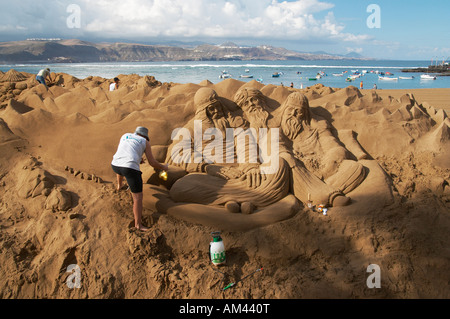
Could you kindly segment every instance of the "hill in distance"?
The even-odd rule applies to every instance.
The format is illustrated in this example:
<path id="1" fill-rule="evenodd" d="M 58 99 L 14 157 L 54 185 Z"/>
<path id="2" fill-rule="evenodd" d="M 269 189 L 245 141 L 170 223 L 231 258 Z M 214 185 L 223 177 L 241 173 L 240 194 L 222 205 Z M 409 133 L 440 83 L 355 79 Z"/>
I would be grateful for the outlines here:
<path id="1" fill-rule="evenodd" d="M 23 41 L 0 42 L 0 63 L 53 63 L 62 62 L 66 63 L 89 62 L 135 62 L 180 61 L 191 61 L 252 60 L 330 60 L 367 59 L 360 56 L 349 55 L 345 56 L 330 54 L 323 52 L 310 53 L 293 51 L 283 48 L 264 45 L 254 47 L 248 46 L 240 46 L 232 42 L 228 42 L 218 45 L 195 42 L 189 45 L 184 45 L 180 42 L 164 44 L 146 44 L 118 42 L 114 43 L 96 43 L 73 39 L 36 40 L 32 39 Z"/>

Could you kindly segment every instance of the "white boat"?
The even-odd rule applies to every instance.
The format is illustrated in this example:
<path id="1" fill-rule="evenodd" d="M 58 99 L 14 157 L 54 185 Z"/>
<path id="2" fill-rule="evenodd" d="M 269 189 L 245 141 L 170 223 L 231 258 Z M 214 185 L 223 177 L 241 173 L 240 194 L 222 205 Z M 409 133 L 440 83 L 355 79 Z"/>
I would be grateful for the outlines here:
<path id="1" fill-rule="evenodd" d="M 344 74 L 340 73 L 336 74 L 333 74 L 333 76 L 338 77 L 343 77 Z"/>
<path id="2" fill-rule="evenodd" d="M 398 81 L 398 78 L 382 77 L 380 75 L 379 80 L 386 81 Z"/>
<path id="3" fill-rule="evenodd" d="M 406 77 L 401 77 L 400 75 L 399 79 L 406 80 L 411 80 L 415 78 L 414 76 Z"/>
<path id="4" fill-rule="evenodd" d="M 421 79 L 428 80 L 436 80 L 436 76 L 434 76 L 427 74 L 423 74 L 422 76 L 421 74 Z"/>
<path id="5" fill-rule="evenodd" d="M 232 77 L 228 72 L 224 70 L 223 72 L 222 70 L 222 74 L 218 77 L 222 79 L 228 78 L 231 78 Z"/>
<path id="6" fill-rule="evenodd" d="M 240 78 L 253 78 L 253 75 L 240 75 Z"/>

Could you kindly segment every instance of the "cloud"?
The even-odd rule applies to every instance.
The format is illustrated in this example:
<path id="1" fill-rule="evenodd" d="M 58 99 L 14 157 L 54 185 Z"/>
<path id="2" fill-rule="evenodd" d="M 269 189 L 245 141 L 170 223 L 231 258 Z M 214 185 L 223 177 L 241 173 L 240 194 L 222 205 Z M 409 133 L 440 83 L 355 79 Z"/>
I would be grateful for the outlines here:
<path id="1" fill-rule="evenodd" d="M 228 39 L 245 38 L 300 40 L 308 40 L 315 39 L 341 41 L 365 41 L 367 37 L 343 32 L 344 27 L 336 22 L 332 11 L 334 4 L 319 0 L 298 0 L 290 1 L 268 0 L 129 0 L 65 0 L 53 1 L 51 6 L 41 0 L 22 0 L 18 2 L 11 2 L 9 12 L 0 13 L 0 30 L 13 34 L 31 32 L 65 37 L 78 36 L 104 38 L 112 38 L 147 39 L 155 37 L 186 38 L 204 38 L 208 37 Z M 81 9 L 81 28 L 75 30 L 67 27 L 66 20 L 69 15 L 66 9 L 71 4 L 79 5 Z"/>
<path id="2" fill-rule="evenodd" d="M 10 1 L 6 4 L 2 5 L 3 8 L 0 13 L 0 29 L 2 32 L 2 36 L 9 35 L 26 35 L 31 32 L 36 33 L 56 32 L 56 28 L 61 28 L 61 26 L 65 20 L 63 13 L 65 12 L 66 6 L 63 1 L 52 1 L 51 6 L 48 6 L 48 2 L 40 1 L 23 0 L 21 1 Z M 70 1 L 66 1 L 68 6 L 69 2 Z"/>
<path id="3" fill-rule="evenodd" d="M 363 52 L 363 48 L 355 48 L 347 47 L 346 49 L 347 53 L 356 53 L 361 54 Z"/>

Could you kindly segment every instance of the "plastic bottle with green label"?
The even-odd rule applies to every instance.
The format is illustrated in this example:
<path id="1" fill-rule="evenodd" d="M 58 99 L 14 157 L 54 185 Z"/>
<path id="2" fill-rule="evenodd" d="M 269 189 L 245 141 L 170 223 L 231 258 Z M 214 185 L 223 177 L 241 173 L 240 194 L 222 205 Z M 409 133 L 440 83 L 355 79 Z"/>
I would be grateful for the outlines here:
<path id="1" fill-rule="evenodd" d="M 211 242 L 210 243 L 210 256 L 212 263 L 216 266 L 218 266 L 224 264 L 226 260 L 226 257 L 224 244 L 219 232 L 215 232 L 211 233 L 212 237 L 213 237 Z"/>

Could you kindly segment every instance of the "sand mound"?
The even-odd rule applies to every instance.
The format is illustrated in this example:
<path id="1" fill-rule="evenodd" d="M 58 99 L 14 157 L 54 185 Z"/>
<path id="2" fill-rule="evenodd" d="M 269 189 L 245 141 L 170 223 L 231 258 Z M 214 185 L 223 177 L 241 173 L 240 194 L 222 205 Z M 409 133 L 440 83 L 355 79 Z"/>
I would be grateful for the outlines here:
<path id="1" fill-rule="evenodd" d="M 3 143 L 15 140 L 20 139 L 20 137 L 16 136 L 10 129 L 7 124 L 4 120 L 0 118 L 0 144 Z"/>
<path id="2" fill-rule="evenodd" d="M 69 89 L 76 87 L 81 81 L 81 80 L 75 77 L 65 73 L 60 73 L 56 76 L 56 80 L 54 82 L 54 86 L 58 87 L 63 87 Z"/>
<path id="3" fill-rule="evenodd" d="M 11 99 L 10 101 L 9 99 L 8 106 L 6 107 L 10 108 L 16 112 L 20 114 L 24 114 L 33 110 L 34 109 L 24 104 L 13 99 Z"/>
<path id="4" fill-rule="evenodd" d="M 204 80 L 200 82 L 199 85 L 200 86 L 204 86 L 209 87 L 214 85 L 211 81 L 207 80 Z"/>
<path id="5" fill-rule="evenodd" d="M 233 100 L 234 96 L 238 90 L 242 85 L 243 87 L 244 83 L 240 81 L 233 79 L 224 79 L 226 80 L 220 82 L 214 86 L 214 90 L 216 91 L 219 96 L 232 100 Z"/>
<path id="6" fill-rule="evenodd" d="M 414 91 L 405 91 L 392 96 L 381 91 L 360 90 L 353 86 L 343 89 L 329 88 L 319 84 L 300 90 L 273 85 L 227 79 L 215 84 L 206 80 L 198 84 L 159 83 L 153 76 L 120 75 L 120 90 L 109 92 L 110 79 L 91 77 L 81 80 L 67 74 L 52 74 L 57 78 L 49 90 L 32 79 L 10 70 L 8 77 L 17 80 L 12 89 L 7 82 L 1 87 L 0 128 L 0 264 L 0 298 L 6 298 L 404 298 L 449 298 L 448 251 L 446 241 L 450 227 L 450 165 L 449 161 L 450 121 L 446 112 L 429 101 L 418 100 Z M 154 156 L 161 162 L 167 160 L 174 130 L 189 125 L 199 109 L 194 102 L 195 94 L 202 88 L 214 89 L 228 116 L 242 116 L 244 110 L 233 100 L 240 88 L 254 88 L 263 93 L 269 114 L 267 126 L 279 128 L 288 100 L 299 91 L 309 99 L 310 122 L 302 125 L 309 134 L 299 134 L 298 138 L 302 143 L 295 147 L 283 140 L 283 144 L 315 179 L 303 179 L 303 186 L 312 181 L 329 185 L 351 198 L 350 206 L 330 206 L 327 215 L 310 210 L 295 191 L 267 206 L 252 202 L 210 206 L 199 203 L 173 202 L 170 191 L 175 183 L 187 175 L 186 169 L 171 166 L 168 182 L 162 181 L 148 164 L 141 164 L 145 184 L 143 222 L 152 229 L 145 233 L 133 228 L 132 201 L 129 191 L 114 191 L 115 177 L 110 165 L 120 137 L 140 125 L 148 127 Z M 227 264 L 219 269 L 212 268 L 208 253 L 210 233 L 220 229 L 227 252 Z M 368 264 L 377 264 L 381 267 L 382 289 L 369 289 L 366 284 Z M 263 266 L 264 271 L 224 293 L 222 287 Z M 67 283 L 74 266 L 80 267 L 81 289 L 70 289 Z M 292 159 L 283 167 L 292 177 L 286 185 L 298 183 L 292 169 L 298 163 Z M 250 177 L 256 182 L 257 177 L 249 166 Z M 205 187 L 192 194 L 208 191 Z"/>
<path id="7" fill-rule="evenodd" d="M 26 80 L 28 77 L 25 75 L 13 69 L 11 69 L 8 71 L 0 77 L 0 82 L 18 82 Z"/>

